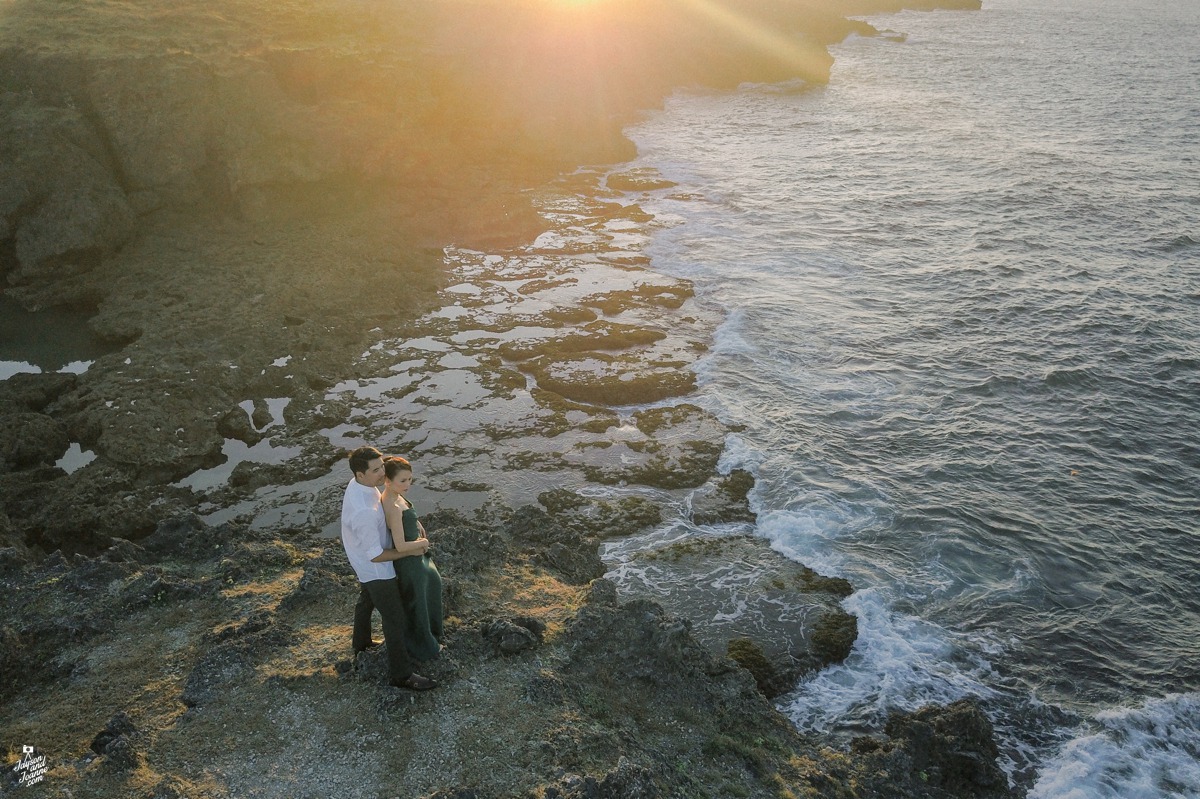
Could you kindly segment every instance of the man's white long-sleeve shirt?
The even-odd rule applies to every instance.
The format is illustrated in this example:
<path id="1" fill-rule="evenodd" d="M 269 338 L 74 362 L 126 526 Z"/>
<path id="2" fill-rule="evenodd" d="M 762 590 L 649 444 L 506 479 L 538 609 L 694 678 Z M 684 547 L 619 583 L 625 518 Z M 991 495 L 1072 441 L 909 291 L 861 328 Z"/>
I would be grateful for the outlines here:
<path id="1" fill-rule="evenodd" d="M 348 559 L 360 582 L 395 578 L 395 568 L 391 561 L 373 563 L 373 559 L 392 546 L 378 489 L 361 484 L 352 478 L 344 493 L 341 521 L 341 537 Z"/>

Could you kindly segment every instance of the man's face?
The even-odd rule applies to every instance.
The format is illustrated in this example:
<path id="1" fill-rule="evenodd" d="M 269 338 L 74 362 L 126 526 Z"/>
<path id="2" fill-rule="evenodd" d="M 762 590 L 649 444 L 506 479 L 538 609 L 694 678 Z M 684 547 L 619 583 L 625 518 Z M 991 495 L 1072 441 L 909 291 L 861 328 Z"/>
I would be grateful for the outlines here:
<path id="1" fill-rule="evenodd" d="M 382 458 L 376 458 L 368 462 L 367 468 L 365 472 L 356 473 L 355 478 L 361 484 L 371 487 L 378 487 L 383 483 L 385 475 L 384 463 Z"/>

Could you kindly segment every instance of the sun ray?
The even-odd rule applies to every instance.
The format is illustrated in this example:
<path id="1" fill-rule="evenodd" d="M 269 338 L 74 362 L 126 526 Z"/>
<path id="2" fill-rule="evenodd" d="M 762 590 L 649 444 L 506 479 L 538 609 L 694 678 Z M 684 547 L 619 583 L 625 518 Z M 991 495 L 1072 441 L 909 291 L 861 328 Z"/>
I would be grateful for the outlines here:
<path id="1" fill-rule="evenodd" d="M 788 35 L 772 29 L 716 0 L 679 0 L 684 5 L 703 17 L 718 24 L 749 42 L 756 48 L 794 70 L 798 77 L 808 77 L 827 74 L 829 66 L 829 55 L 823 46 L 794 34 Z"/>

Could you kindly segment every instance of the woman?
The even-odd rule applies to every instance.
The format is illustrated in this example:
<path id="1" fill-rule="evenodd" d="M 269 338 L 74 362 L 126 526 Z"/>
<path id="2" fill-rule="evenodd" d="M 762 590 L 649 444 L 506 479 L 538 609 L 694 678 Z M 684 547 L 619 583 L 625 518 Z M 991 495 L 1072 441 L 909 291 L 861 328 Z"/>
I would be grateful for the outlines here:
<path id="1" fill-rule="evenodd" d="M 419 660 L 429 660 L 440 654 L 442 631 L 442 586 L 440 574 L 428 554 L 430 543 L 412 505 L 405 497 L 413 482 L 412 466 L 404 458 L 391 456 L 384 459 L 385 479 L 382 500 L 387 525 L 397 550 L 407 554 L 394 562 L 409 627 L 406 639 L 410 655 Z"/>

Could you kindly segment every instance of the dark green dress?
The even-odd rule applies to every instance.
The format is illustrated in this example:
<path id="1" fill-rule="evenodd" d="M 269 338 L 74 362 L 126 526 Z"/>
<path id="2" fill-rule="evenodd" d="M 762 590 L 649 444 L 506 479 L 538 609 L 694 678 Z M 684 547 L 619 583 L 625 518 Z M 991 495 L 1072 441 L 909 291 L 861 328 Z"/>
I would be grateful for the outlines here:
<path id="1" fill-rule="evenodd" d="M 408 621 L 407 647 L 411 656 L 419 660 L 430 660 L 438 655 L 443 630 L 442 584 L 439 572 L 428 554 L 404 557 L 395 562 L 398 582 Z M 414 541 L 420 538 L 416 511 L 411 506 L 402 512 L 404 541 Z"/>

